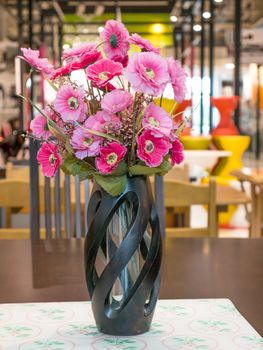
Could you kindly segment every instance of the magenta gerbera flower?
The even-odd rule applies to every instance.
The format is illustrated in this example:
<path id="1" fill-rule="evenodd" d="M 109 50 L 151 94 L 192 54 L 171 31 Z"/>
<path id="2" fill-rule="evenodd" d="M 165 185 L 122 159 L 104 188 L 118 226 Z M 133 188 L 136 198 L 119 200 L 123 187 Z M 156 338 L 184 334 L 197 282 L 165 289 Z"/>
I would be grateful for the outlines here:
<path id="1" fill-rule="evenodd" d="M 185 71 L 182 67 L 178 60 L 174 60 L 171 56 L 167 59 L 168 65 L 168 71 L 170 76 L 170 80 L 173 88 L 174 93 L 174 97 L 177 102 L 180 103 L 184 100 L 186 92 L 186 79 L 187 75 Z"/>
<path id="2" fill-rule="evenodd" d="M 52 135 L 50 131 L 49 130 L 46 118 L 41 114 L 39 112 L 30 123 L 30 130 L 32 131 L 32 135 L 38 139 L 42 139 L 46 141 Z M 45 111 L 46 110 L 42 111 L 46 114 Z"/>
<path id="3" fill-rule="evenodd" d="M 91 81 L 95 83 L 96 86 L 101 87 L 106 86 L 107 84 L 113 77 L 121 75 L 123 70 L 123 66 L 119 63 L 118 62 L 114 62 L 108 59 L 102 59 L 97 62 L 91 65 L 87 68 L 87 76 Z"/>
<path id="4" fill-rule="evenodd" d="M 71 61 L 64 66 L 58 68 L 54 70 L 50 76 L 50 79 L 54 80 L 58 77 L 66 75 L 68 75 L 75 70 L 84 69 L 91 64 L 92 64 L 98 60 L 102 57 L 100 52 L 96 50 L 85 53 L 77 59 Z"/>
<path id="5" fill-rule="evenodd" d="M 184 160 L 183 146 L 179 139 L 178 138 L 172 143 L 171 154 L 171 163 L 172 165 L 179 164 Z"/>
<path id="6" fill-rule="evenodd" d="M 159 48 L 155 48 L 150 42 L 149 40 L 145 39 L 144 39 L 139 35 L 136 32 L 129 37 L 129 42 L 138 46 L 143 50 L 141 51 L 152 52 L 159 54 L 160 53 L 160 49 Z"/>
<path id="7" fill-rule="evenodd" d="M 86 118 L 87 106 L 85 100 L 85 94 L 82 88 L 75 89 L 70 85 L 63 85 L 57 93 L 56 98 L 54 102 L 54 107 L 61 115 L 61 117 L 65 122 L 70 121 L 84 121 Z"/>
<path id="8" fill-rule="evenodd" d="M 160 107 L 155 105 L 154 103 L 150 103 L 146 109 L 142 121 L 142 126 L 147 129 L 156 130 L 161 133 L 168 137 L 169 137 L 171 132 L 173 128 L 173 121 L 169 115 L 164 109 Z"/>
<path id="9" fill-rule="evenodd" d="M 166 60 L 159 55 L 155 53 L 151 52 L 142 52 L 134 54 L 130 59 L 129 63 L 125 71 L 125 75 L 131 84 L 131 85 L 136 91 L 146 93 L 155 96 L 162 94 L 169 80 L 168 67 Z"/>
<path id="10" fill-rule="evenodd" d="M 23 54 L 23 56 L 17 56 L 20 58 L 24 60 L 33 68 L 37 71 L 38 71 L 46 75 L 50 75 L 54 68 L 48 61 L 47 58 L 41 58 L 39 57 L 40 53 L 39 50 L 33 50 L 29 48 L 21 48 L 21 50 Z"/>
<path id="11" fill-rule="evenodd" d="M 121 56 L 116 56 L 112 57 L 112 59 L 113 61 L 121 63 L 124 68 L 128 65 L 129 60 L 129 56 L 127 55 L 123 57 Z"/>
<path id="12" fill-rule="evenodd" d="M 114 114 L 121 111 L 125 110 L 126 108 L 130 106 L 133 101 L 133 99 L 132 95 L 128 92 L 116 89 L 116 90 L 110 92 L 104 95 L 103 100 L 102 98 L 101 105 L 102 109 L 109 113 Z"/>
<path id="13" fill-rule="evenodd" d="M 37 159 L 41 167 L 41 169 L 44 175 L 48 177 L 53 177 L 56 173 L 58 169 L 58 168 L 62 162 L 62 159 L 59 153 L 59 151 L 58 146 L 51 143 L 43 143 L 37 154 Z"/>
<path id="14" fill-rule="evenodd" d="M 119 163 L 124 157 L 127 151 L 126 147 L 122 145 L 115 141 L 110 143 L 106 146 L 100 148 L 100 155 L 95 159 L 97 169 L 103 174 L 109 174 L 116 168 Z"/>
<path id="15" fill-rule="evenodd" d="M 71 140 L 71 144 L 75 151 L 75 154 L 77 158 L 82 159 L 86 158 L 87 156 L 92 157 L 97 156 L 99 152 L 101 140 L 95 137 L 91 134 L 86 132 L 81 128 L 79 127 L 74 130 Z"/>
<path id="16" fill-rule="evenodd" d="M 82 56 L 84 56 L 89 53 L 92 52 L 96 51 L 96 49 L 97 45 L 94 43 L 84 43 L 86 44 L 81 44 L 63 51 L 63 54 L 62 59 L 67 61 L 68 62 L 75 61 L 75 60 L 79 61 Z"/>
<path id="17" fill-rule="evenodd" d="M 168 139 L 161 134 L 156 131 L 149 130 L 145 130 L 137 139 L 137 143 L 138 147 L 137 152 L 138 157 L 143 161 L 150 167 L 155 167 L 159 166 L 162 162 L 164 157 L 168 152 L 170 147 L 170 143 Z"/>
<path id="18" fill-rule="evenodd" d="M 125 57 L 126 56 L 129 49 L 129 44 L 128 40 L 129 36 L 129 33 L 125 26 L 121 23 L 117 21 L 113 20 L 108 20 L 103 30 L 100 35 L 104 43 L 103 49 L 107 57 L 111 59 L 115 56 Z"/>

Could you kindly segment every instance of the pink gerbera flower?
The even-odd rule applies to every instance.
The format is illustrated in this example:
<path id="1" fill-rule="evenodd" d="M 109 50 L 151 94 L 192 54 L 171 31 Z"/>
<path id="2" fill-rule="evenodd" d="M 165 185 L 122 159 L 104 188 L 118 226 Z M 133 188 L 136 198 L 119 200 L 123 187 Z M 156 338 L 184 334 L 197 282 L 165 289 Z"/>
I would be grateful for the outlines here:
<path id="1" fill-rule="evenodd" d="M 129 36 L 129 33 L 125 26 L 121 23 L 117 21 L 113 20 L 108 20 L 103 30 L 100 35 L 104 43 L 103 49 L 107 57 L 111 59 L 115 56 L 125 57 L 126 56 L 129 49 L 129 44 L 128 40 Z"/>
<path id="2" fill-rule="evenodd" d="M 41 114 L 39 112 L 30 123 L 30 127 L 33 136 L 39 139 L 48 140 L 48 138 L 52 135 L 50 131 L 49 130 L 46 118 Z M 44 111 L 43 111 L 44 113 L 46 112 Z"/>
<path id="3" fill-rule="evenodd" d="M 101 105 L 102 109 L 109 113 L 114 114 L 121 111 L 125 110 L 126 108 L 130 106 L 133 100 L 132 96 L 133 95 L 128 92 L 120 90 L 117 89 L 106 94 L 104 96 L 101 102 Z"/>
<path id="4" fill-rule="evenodd" d="M 63 51 L 63 54 L 62 59 L 67 61 L 68 62 L 75 61 L 75 60 L 79 61 L 81 57 L 91 52 L 96 51 L 97 44 L 93 43 L 84 43 L 86 44 L 81 44 Z"/>
<path id="5" fill-rule="evenodd" d="M 159 55 L 155 53 L 151 52 L 143 52 L 134 54 L 130 59 L 129 63 L 126 69 L 125 74 L 131 85 L 135 90 L 141 92 L 156 96 L 160 95 L 164 90 L 168 81 L 169 81 L 168 66 L 166 60 Z"/>
<path id="6" fill-rule="evenodd" d="M 95 51 L 91 51 L 84 54 L 77 60 L 75 60 L 71 61 L 64 66 L 58 68 L 54 70 L 50 76 L 50 79 L 54 80 L 58 77 L 66 75 L 68 75 L 73 71 L 81 69 L 84 69 L 91 64 L 92 64 L 98 60 L 102 57 L 100 52 L 96 50 Z"/>
<path id="7" fill-rule="evenodd" d="M 21 48 L 21 50 L 24 56 L 17 56 L 20 58 L 24 60 L 29 63 L 29 65 L 37 71 L 38 71 L 46 75 L 48 75 L 52 73 L 54 67 L 48 62 L 47 58 L 41 58 L 39 57 L 40 53 L 39 50 L 33 50 L 29 48 Z"/>
<path id="8" fill-rule="evenodd" d="M 56 173 L 58 169 L 58 168 L 62 162 L 62 159 L 59 153 L 59 151 L 58 146 L 51 143 L 43 143 L 37 154 L 37 159 L 41 167 L 41 169 L 44 175 L 48 177 L 53 177 Z"/>
<path id="9" fill-rule="evenodd" d="M 86 158 L 87 156 L 92 157 L 98 155 L 100 147 L 101 140 L 95 137 L 91 134 L 79 127 L 74 130 L 71 140 L 71 144 L 74 149 L 76 152 L 75 154 L 77 158 L 82 159 Z"/>
<path id="10" fill-rule="evenodd" d="M 159 54 L 161 49 L 153 47 L 149 40 L 145 39 L 144 39 L 139 35 L 136 32 L 129 37 L 129 42 L 138 46 L 143 50 L 141 51 L 153 52 Z"/>
<path id="11" fill-rule="evenodd" d="M 103 174 L 109 174 L 116 168 L 119 163 L 124 157 L 127 151 L 126 147 L 122 145 L 115 141 L 110 143 L 106 146 L 100 148 L 100 155 L 95 159 L 97 169 Z"/>
<path id="12" fill-rule="evenodd" d="M 84 121 L 86 118 L 87 106 L 85 102 L 85 94 L 82 88 L 75 89 L 70 85 L 63 85 L 57 93 L 56 98 L 54 102 L 54 108 L 61 114 L 61 118 L 66 122 L 69 121 Z"/>
<path id="13" fill-rule="evenodd" d="M 164 157 L 168 152 L 170 147 L 170 143 L 168 139 L 163 136 L 164 135 L 155 131 L 149 130 L 145 130 L 137 139 L 137 143 L 138 147 L 137 154 L 139 158 L 143 161 L 150 167 L 155 167 L 159 166 L 162 162 Z"/>
<path id="14" fill-rule="evenodd" d="M 157 130 L 162 133 L 166 136 L 169 137 L 171 132 L 173 128 L 173 121 L 166 111 L 162 108 L 158 106 L 157 107 L 154 103 L 150 103 L 148 107 L 146 108 L 143 119 L 142 120 L 142 126 L 145 128 L 153 130 Z"/>
<path id="15" fill-rule="evenodd" d="M 95 83 L 96 86 L 101 87 L 105 86 L 113 77 L 121 75 L 123 70 L 123 66 L 119 63 L 118 62 L 114 62 L 108 59 L 102 59 L 97 62 L 91 65 L 87 68 L 87 76 L 91 81 Z"/>
<path id="16" fill-rule="evenodd" d="M 178 138 L 172 143 L 171 156 L 171 163 L 172 165 L 179 164 L 184 160 L 183 147 L 183 146 L 179 139 Z"/>
<path id="17" fill-rule="evenodd" d="M 174 60 L 171 56 L 167 59 L 168 65 L 168 71 L 170 76 L 170 80 L 173 88 L 175 100 L 180 103 L 184 100 L 186 92 L 186 79 L 187 75 L 185 71 L 180 64 L 178 60 Z"/>

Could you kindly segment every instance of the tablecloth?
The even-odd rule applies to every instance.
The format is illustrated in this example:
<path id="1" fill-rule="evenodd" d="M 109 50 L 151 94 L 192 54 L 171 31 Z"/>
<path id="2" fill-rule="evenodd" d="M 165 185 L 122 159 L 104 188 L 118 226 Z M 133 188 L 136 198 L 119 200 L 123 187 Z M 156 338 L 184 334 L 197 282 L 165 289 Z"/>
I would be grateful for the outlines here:
<path id="1" fill-rule="evenodd" d="M 156 309 L 152 325 L 150 331 L 142 335 L 129 337 L 119 337 L 104 335 L 97 331 L 93 317 L 90 302 L 29 303 L 23 304 L 0 304 L 0 350 L 50 350 L 93 349 L 98 350 L 102 349 L 109 350 L 117 349 L 126 350 L 140 350 L 144 349 L 155 350 L 167 349 L 182 350 L 210 350 L 214 349 L 219 350 L 263 349 L 263 339 L 241 315 L 229 299 L 196 299 L 194 300 L 159 300 Z"/>

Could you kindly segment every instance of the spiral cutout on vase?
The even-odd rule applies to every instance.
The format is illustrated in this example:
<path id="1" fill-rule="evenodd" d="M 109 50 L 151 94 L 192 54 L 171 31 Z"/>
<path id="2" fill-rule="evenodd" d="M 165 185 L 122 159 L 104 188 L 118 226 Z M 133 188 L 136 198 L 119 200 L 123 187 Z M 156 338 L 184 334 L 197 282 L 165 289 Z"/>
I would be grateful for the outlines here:
<path id="1" fill-rule="evenodd" d="M 95 183 L 88 209 L 88 230 L 85 243 L 85 263 L 87 287 L 92 301 L 92 307 L 98 330 L 104 333 L 115 335 L 133 335 L 146 332 L 150 327 L 158 295 L 160 282 L 161 248 L 161 236 L 158 216 L 155 207 L 149 180 L 143 177 L 134 177 L 129 179 L 125 190 L 119 197 L 113 197 L 109 195 L 99 186 Z"/>

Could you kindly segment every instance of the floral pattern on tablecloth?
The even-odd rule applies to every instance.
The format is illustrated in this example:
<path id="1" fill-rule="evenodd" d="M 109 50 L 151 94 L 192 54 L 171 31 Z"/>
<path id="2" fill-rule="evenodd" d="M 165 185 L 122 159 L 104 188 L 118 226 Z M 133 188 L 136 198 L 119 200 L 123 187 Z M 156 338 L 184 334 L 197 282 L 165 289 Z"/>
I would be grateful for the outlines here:
<path id="1" fill-rule="evenodd" d="M 159 350 L 163 349 L 182 350 L 263 350 L 263 340 L 259 335 L 241 315 L 229 299 L 198 299 L 196 300 L 159 300 L 157 306 L 150 331 L 141 335 L 129 337 L 120 337 L 105 335 L 99 332 L 96 327 L 89 302 L 34 303 L 26 304 L 0 304 L 0 350 L 123 350 Z"/>

